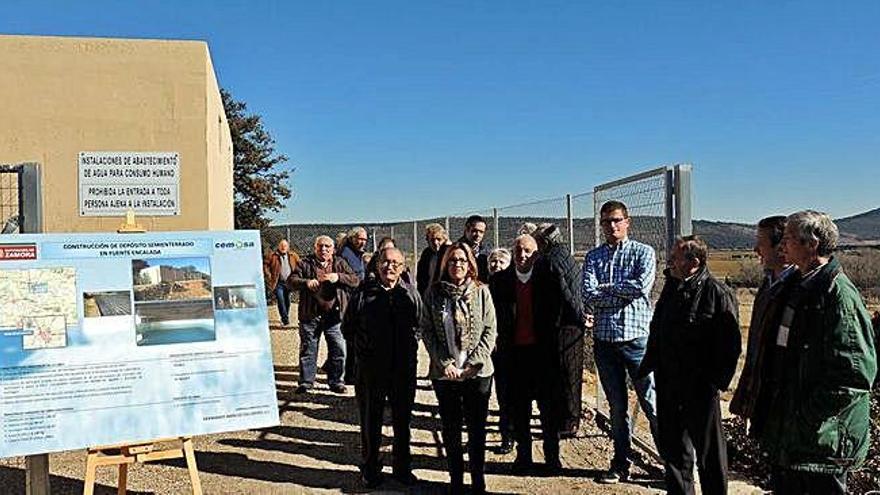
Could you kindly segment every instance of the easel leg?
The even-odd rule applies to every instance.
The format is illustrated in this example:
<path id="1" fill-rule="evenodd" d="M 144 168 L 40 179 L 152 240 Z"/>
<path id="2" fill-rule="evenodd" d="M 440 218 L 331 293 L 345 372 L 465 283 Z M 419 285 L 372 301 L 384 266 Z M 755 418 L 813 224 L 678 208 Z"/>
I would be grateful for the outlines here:
<path id="1" fill-rule="evenodd" d="M 117 495 L 126 495 L 127 491 L 127 480 L 128 464 L 120 464 L 118 470 L 118 480 Z"/>
<path id="2" fill-rule="evenodd" d="M 94 495 L 94 486 L 96 477 L 96 473 L 98 453 L 90 451 L 87 456 L 86 469 L 83 492 L 83 495 Z"/>
<path id="3" fill-rule="evenodd" d="M 49 476 L 49 458 L 48 454 L 26 456 L 26 480 L 25 495 L 50 495 Z"/>
<path id="4" fill-rule="evenodd" d="M 202 491 L 196 461 L 192 439 L 191 437 L 182 438 L 183 449 L 192 486 L 193 495 L 202 495 Z"/>

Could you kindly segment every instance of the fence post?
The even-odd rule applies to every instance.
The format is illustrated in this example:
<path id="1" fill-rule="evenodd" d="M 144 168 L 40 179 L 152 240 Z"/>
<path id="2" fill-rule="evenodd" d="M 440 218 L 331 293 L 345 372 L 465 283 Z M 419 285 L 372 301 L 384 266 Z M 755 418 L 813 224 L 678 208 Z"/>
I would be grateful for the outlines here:
<path id="1" fill-rule="evenodd" d="M 390 228 L 390 237 L 393 239 L 395 239 L 395 227 L 392 225 Z M 395 241 L 396 243 L 396 240 Z"/>
<path id="2" fill-rule="evenodd" d="M 573 256 L 575 252 L 574 237 L 573 209 L 572 206 L 572 198 L 571 194 L 566 194 L 565 199 L 566 197 L 567 224 L 569 239 L 570 254 Z"/>
<path id="3" fill-rule="evenodd" d="M 372 232 L 372 251 L 374 252 L 378 249 L 376 235 L 376 227 L 374 226 L 371 228 Z"/>
<path id="4" fill-rule="evenodd" d="M 593 209 L 594 231 L 594 248 L 600 245 L 601 234 L 600 217 L 600 209 L 601 205 L 599 203 L 599 188 L 598 186 L 594 188 L 593 199 Z"/>
<path id="5" fill-rule="evenodd" d="M 676 164 L 674 170 L 675 181 L 674 185 L 675 199 L 675 236 L 687 236 L 692 234 L 692 165 L 688 164 Z"/>
<path id="6" fill-rule="evenodd" d="M 418 222 L 413 220 L 412 231 L 412 239 L 413 243 L 412 254 L 413 258 L 412 269 L 414 276 L 418 276 L 417 270 L 418 258 Z"/>
<path id="7" fill-rule="evenodd" d="M 42 198 L 40 165 L 37 163 L 25 163 L 21 165 L 19 176 L 19 233 L 25 233 L 42 232 Z"/>
<path id="8" fill-rule="evenodd" d="M 450 220 L 449 216 L 446 216 L 445 219 L 445 229 L 447 233 L 447 234 L 450 238 L 452 237 L 450 231 Z"/>
<path id="9" fill-rule="evenodd" d="M 40 165 L 36 163 L 26 163 L 21 165 L 18 177 L 19 193 L 19 233 L 41 233 L 43 228 L 42 219 L 42 197 L 40 177 Z M 25 456 L 25 495 L 50 495 L 49 458 L 48 453 Z"/>
<path id="10" fill-rule="evenodd" d="M 289 224 L 286 228 L 286 239 L 289 243 L 291 239 L 291 230 Z"/>
<path id="11" fill-rule="evenodd" d="M 673 168 L 667 166 L 665 176 L 665 184 L 666 188 L 665 207 L 666 233 L 666 251 L 665 255 L 667 261 L 672 250 L 676 236 L 675 221 L 675 190 Z"/>
<path id="12" fill-rule="evenodd" d="M 493 234 L 494 248 L 499 247 L 499 222 L 498 209 L 493 207 Z"/>

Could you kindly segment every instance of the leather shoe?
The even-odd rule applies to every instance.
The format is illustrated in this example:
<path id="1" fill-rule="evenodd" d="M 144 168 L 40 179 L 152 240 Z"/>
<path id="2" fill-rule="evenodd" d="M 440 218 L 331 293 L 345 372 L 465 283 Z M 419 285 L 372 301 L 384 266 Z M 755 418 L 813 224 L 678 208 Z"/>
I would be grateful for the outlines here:
<path id="1" fill-rule="evenodd" d="M 418 483 L 419 479 L 411 472 L 407 472 L 403 473 L 394 473 L 392 476 L 395 480 L 402 484 L 406 486 L 412 486 Z"/>
<path id="2" fill-rule="evenodd" d="M 503 437 L 500 445 L 496 449 L 496 453 L 501 455 L 505 455 L 511 453 L 514 449 L 514 442 L 511 438 Z"/>
<path id="3" fill-rule="evenodd" d="M 382 473 L 377 473 L 368 475 L 366 474 L 362 475 L 362 481 L 365 487 L 369 489 L 374 489 L 380 486 L 383 481 L 383 477 Z"/>

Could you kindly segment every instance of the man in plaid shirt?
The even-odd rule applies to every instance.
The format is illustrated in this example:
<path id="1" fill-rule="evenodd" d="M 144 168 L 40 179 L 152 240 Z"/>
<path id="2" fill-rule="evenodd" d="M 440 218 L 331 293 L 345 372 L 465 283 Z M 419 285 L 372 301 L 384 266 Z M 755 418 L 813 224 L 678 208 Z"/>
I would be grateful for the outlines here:
<path id="1" fill-rule="evenodd" d="M 610 406 L 612 436 L 614 444 L 614 456 L 609 470 L 601 475 L 597 481 L 604 483 L 616 483 L 629 477 L 631 441 L 626 374 L 632 380 L 641 406 L 649 422 L 652 434 L 656 439 L 656 415 L 653 376 L 649 375 L 643 379 L 634 378 L 645 353 L 653 310 L 650 295 L 655 280 L 656 268 L 656 256 L 652 247 L 627 238 L 630 221 L 626 205 L 618 201 L 607 201 L 600 210 L 600 223 L 606 242 L 590 251 L 584 261 L 582 294 L 584 307 L 588 309 L 587 324 L 593 326 L 594 352 L 599 377 Z"/>

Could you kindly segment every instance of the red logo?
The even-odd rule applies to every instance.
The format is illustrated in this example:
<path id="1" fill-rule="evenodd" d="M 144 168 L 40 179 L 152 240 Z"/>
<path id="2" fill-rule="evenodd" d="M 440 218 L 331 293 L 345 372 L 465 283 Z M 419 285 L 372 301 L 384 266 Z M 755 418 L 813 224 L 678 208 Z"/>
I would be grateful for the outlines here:
<path id="1" fill-rule="evenodd" d="M 0 261 L 33 260 L 37 259 L 37 251 L 36 244 L 0 244 Z"/>

